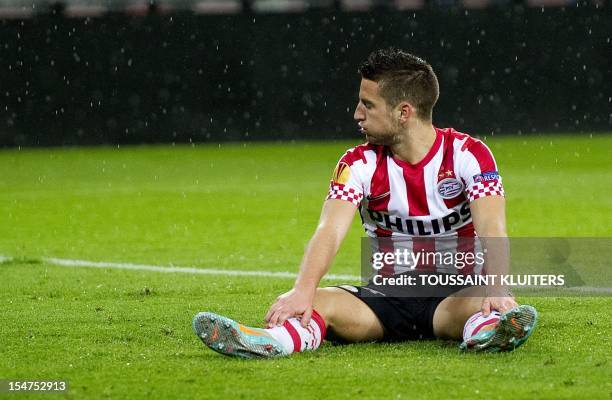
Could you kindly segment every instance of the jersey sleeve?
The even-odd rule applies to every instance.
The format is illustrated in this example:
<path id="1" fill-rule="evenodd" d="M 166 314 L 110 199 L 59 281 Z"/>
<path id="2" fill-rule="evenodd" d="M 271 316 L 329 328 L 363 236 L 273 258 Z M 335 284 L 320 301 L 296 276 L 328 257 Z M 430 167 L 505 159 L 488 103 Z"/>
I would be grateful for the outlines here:
<path id="1" fill-rule="evenodd" d="M 332 176 L 326 200 L 333 199 L 337 199 L 350 202 L 356 206 L 359 206 L 364 196 L 364 188 L 361 177 L 360 179 L 361 172 L 356 164 L 354 164 L 351 154 L 347 152 L 338 162 Z"/>
<path id="2" fill-rule="evenodd" d="M 481 197 L 494 196 L 505 196 L 501 177 L 498 170 L 496 162 L 490 150 L 482 141 L 470 138 L 463 146 L 459 156 L 459 173 L 462 180 L 465 185 L 465 190 L 469 203 Z"/>

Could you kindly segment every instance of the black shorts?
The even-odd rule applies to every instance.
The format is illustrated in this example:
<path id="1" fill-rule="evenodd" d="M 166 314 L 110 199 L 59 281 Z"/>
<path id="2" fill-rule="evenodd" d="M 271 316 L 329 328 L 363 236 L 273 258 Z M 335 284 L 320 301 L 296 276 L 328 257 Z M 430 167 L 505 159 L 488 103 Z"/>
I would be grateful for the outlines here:
<path id="1" fill-rule="evenodd" d="M 336 286 L 354 295 L 366 304 L 375 314 L 381 322 L 385 332 L 383 341 L 392 342 L 411 340 L 434 339 L 433 326 L 434 313 L 438 305 L 454 291 L 446 293 L 442 296 L 429 297 L 409 296 L 395 297 L 392 290 L 386 291 L 384 286 L 375 286 L 370 284 L 365 286 L 358 286 L 344 285 Z"/>

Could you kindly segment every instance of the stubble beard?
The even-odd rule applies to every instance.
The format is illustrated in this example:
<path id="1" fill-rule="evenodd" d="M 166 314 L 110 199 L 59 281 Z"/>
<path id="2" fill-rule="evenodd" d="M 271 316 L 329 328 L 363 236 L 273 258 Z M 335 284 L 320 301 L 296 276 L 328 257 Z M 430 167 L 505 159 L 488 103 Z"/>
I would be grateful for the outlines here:
<path id="1" fill-rule="evenodd" d="M 366 139 L 370 144 L 378 145 L 391 146 L 396 145 L 402 142 L 402 136 L 399 131 L 400 130 L 391 129 L 385 133 L 379 134 L 371 135 L 367 132 L 365 133 Z"/>

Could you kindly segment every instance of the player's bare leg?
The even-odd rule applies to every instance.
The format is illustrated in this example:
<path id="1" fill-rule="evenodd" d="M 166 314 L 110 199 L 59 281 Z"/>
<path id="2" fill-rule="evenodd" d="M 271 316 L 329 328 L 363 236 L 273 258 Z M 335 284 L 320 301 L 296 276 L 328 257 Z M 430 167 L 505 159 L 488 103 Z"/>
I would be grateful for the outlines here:
<path id="1" fill-rule="evenodd" d="M 336 287 L 318 288 L 317 290 L 313 304 L 315 310 L 319 312 L 325 321 L 329 332 L 336 338 L 346 342 L 361 342 L 374 341 L 382 339 L 384 334 L 384 330 L 382 324 L 372 310 L 362 301 L 353 295 L 342 289 Z"/>
<path id="2" fill-rule="evenodd" d="M 484 289 L 480 287 L 471 287 L 463 289 L 455 294 L 444 299 L 438 306 L 435 311 L 433 319 L 433 325 L 434 335 L 439 338 L 461 340 L 463 331 L 466 322 L 471 316 L 480 311 L 484 297 Z"/>

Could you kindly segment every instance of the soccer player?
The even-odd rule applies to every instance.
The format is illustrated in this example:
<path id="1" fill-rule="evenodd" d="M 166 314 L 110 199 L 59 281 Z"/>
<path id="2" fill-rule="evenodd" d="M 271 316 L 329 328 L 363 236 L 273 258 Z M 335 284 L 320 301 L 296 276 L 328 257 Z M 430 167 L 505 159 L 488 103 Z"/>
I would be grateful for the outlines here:
<path id="1" fill-rule="evenodd" d="M 506 238 L 505 203 L 503 187 L 494 158 L 484 143 L 452 128 L 440 129 L 432 125 L 432 112 L 439 95 L 438 80 L 431 66 L 422 59 L 401 50 L 391 48 L 373 52 L 359 68 L 361 76 L 359 99 L 353 116 L 367 142 L 349 150 L 339 159 L 317 228 L 306 250 L 293 288 L 278 297 L 265 316 L 267 329 L 247 327 L 226 317 L 204 311 L 194 317 L 193 326 L 198 337 L 211 349 L 226 355 L 250 358 L 282 356 L 318 348 L 324 338 L 345 342 L 394 341 L 440 338 L 464 340 L 460 348 L 467 351 L 511 351 L 525 342 L 535 328 L 537 311 L 529 305 L 519 306 L 506 288 L 498 285 L 464 287 L 443 296 L 392 296 L 371 285 L 317 288 L 326 273 L 358 209 L 367 235 L 371 238 L 415 239 L 429 237 L 468 238 Z M 502 250 L 486 259 L 489 271 L 506 271 L 508 261 Z M 479 333 L 463 339 L 464 329 Z M 492 329 L 478 329 L 484 325 Z"/>

